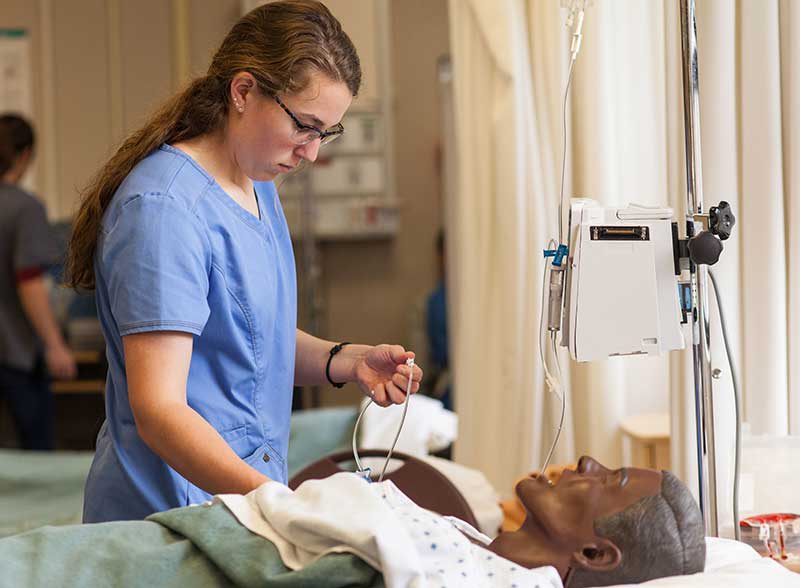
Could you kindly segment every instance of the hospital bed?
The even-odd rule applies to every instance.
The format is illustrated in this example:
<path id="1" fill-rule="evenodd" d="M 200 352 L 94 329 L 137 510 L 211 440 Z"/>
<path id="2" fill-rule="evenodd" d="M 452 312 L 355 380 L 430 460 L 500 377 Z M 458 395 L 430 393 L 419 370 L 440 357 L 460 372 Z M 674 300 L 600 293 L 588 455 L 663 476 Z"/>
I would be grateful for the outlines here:
<path id="1" fill-rule="evenodd" d="M 151 586 L 263 586 L 384 587 L 381 573 L 351 554 L 327 555 L 301 571 L 291 572 L 283 564 L 273 544 L 243 528 L 222 503 L 178 509 L 155 515 L 149 520 L 91 525 L 48 526 L 0 539 L 0 586 L 100 585 Z M 0 496 L 0 512 L 6 517 L 13 511 L 26 514 L 20 530 L 45 523 L 50 525 L 74 522 L 80 511 L 80 493 L 91 455 L 35 455 L 19 452 L 0 452 L 0 490 L 14 490 L 17 499 Z M 773 561 L 759 557 L 749 546 L 729 541 L 709 538 L 707 568 L 704 574 L 661 579 L 644 585 L 659 588 L 750 588 L 757 586 L 800 588 L 800 575 L 789 572 Z M 343 450 L 349 443 L 356 414 L 354 409 L 325 409 L 321 412 L 299 412 L 293 418 L 293 430 L 290 445 L 290 475 L 299 482 L 304 470 L 323 454 Z M 58 497 L 34 486 L 44 480 L 63 489 Z M 16 482 L 9 481 L 7 465 L 14 464 Z"/>
<path id="2" fill-rule="evenodd" d="M 0 540 L 0 586 L 104 586 L 108 585 L 141 586 L 191 586 L 198 588 L 229 586 L 304 587 L 337 588 L 352 587 L 377 588 L 385 586 L 381 573 L 353 555 L 345 553 L 325 555 L 299 571 L 291 571 L 284 566 L 274 545 L 242 526 L 223 504 L 215 503 L 158 513 L 145 521 L 137 521 L 41 528 Z M 746 545 L 723 539 L 709 539 L 707 569 L 701 574 L 660 579 L 640 585 L 651 588 L 750 588 L 757 586 L 776 588 L 800 587 L 800 577 L 773 561 L 760 557 Z"/>
<path id="3" fill-rule="evenodd" d="M 82 515 L 83 490 L 94 452 L 32 452 L 0 448 L 0 538 L 46 525 L 60 525 L 80 523 Z M 323 456 L 348 447 L 357 415 L 354 407 L 337 407 L 293 412 L 288 458 L 290 477 Z"/>
<path id="4" fill-rule="evenodd" d="M 0 449 L 0 538 L 46 525 L 60 525 L 80 523 L 82 515 L 83 490 L 94 452 L 34 452 L 6 449 Z M 355 408 L 344 407 L 295 412 L 292 417 L 292 432 L 290 440 L 288 460 L 290 476 L 325 455 L 348 447 L 357 414 Z"/>
<path id="5" fill-rule="evenodd" d="M 79 523 L 81 519 L 84 483 L 92 460 L 92 452 L 37 452 L 13 450 L 0 450 L 0 538 L 45 525 L 58 525 Z"/>

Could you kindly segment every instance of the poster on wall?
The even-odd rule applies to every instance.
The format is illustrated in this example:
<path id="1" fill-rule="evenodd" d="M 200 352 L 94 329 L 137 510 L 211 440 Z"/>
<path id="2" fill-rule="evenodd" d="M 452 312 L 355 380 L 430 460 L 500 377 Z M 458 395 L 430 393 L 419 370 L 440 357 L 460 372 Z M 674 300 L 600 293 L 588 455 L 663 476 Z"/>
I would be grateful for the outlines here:
<path id="1" fill-rule="evenodd" d="M 31 58 L 30 35 L 23 29 L 0 29 L 0 112 L 14 112 L 31 117 L 33 113 L 33 106 L 31 76 L 32 68 Z"/>
<path id="2" fill-rule="evenodd" d="M 0 28 L 0 114 L 9 112 L 24 115 L 28 120 L 33 120 L 32 64 L 30 35 L 23 29 L 6 29 Z M 34 193 L 36 172 L 33 166 L 22 180 L 22 187 Z"/>

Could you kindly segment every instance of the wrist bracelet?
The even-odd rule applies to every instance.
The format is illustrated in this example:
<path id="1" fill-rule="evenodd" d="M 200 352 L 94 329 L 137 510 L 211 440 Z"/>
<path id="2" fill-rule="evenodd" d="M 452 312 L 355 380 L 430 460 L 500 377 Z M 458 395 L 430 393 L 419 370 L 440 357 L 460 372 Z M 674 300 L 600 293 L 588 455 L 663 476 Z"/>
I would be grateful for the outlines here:
<path id="1" fill-rule="evenodd" d="M 329 382 L 336 388 L 342 388 L 345 383 L 338 383 L 333 381 L 330 374 L 330 368 L 333 357 L 342 350 L 343 347 L 350 344 L 349 342 L 342 342 L 332 347 L 329 353 L 329 357 L 327 361 L 325 372 L 326 377 Z"/>

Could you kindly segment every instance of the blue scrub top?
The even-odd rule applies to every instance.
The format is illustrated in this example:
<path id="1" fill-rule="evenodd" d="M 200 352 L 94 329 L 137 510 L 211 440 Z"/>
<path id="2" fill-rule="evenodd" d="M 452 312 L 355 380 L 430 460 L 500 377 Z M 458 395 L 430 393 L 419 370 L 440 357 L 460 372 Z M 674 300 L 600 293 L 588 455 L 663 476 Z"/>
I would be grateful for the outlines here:
<path id="1" fill-rule="evenodd" d="M 182 477 L 146 446 L 138 434 L 129 402 L 122 341 L 124 335 L 156 331 L 182 331 L 195 335 L 187 385 L 187 403 L 218 431 L 240 458 L 273 480 L 287 483 L 287 455 L 296 345 L 296 278 L 293 251 L 286 221 L 273 182 L 256 183 L 260 220 L 241 207 L 188 155 L 166 144 L 139 163 L 119 187 L 103 217 L 95 258 L 96 300 L 105 340 L 109 369 L 106 385 L 106 419 L 98 435 L 96 452 L 86 485 L 84 522 L 141 519 L 155 512 L 209 500 L 210 496 Z"/>

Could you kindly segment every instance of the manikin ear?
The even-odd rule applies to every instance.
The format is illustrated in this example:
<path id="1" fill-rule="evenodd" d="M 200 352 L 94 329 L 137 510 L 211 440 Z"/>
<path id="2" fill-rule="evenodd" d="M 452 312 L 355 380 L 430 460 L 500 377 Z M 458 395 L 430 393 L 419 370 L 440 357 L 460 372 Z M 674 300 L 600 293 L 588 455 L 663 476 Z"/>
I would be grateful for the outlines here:
<path id="1" fill-rule="evenodd" d="M 587 571 L 602 572 L 608 572 L 613 570 L 620 565 L 622 558 L 622 553 L 616 544 L 605 538 L 597 536 L 594 540 L 583 544 L 580 550 L 573 553 L 572 558 L 575 563 L 577 568 L 582 568 Z"/>

